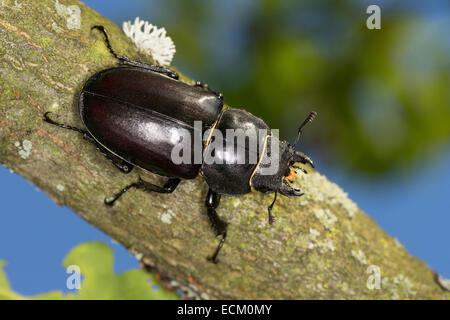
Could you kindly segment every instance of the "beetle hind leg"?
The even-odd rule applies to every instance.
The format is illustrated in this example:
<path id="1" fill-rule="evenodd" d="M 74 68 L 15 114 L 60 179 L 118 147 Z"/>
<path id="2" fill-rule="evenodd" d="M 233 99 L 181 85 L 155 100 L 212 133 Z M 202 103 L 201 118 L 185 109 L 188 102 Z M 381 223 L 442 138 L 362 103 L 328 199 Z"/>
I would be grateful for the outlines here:
<path id="1" fill-rule="evenodd" d="M 48 123 L 59 127 L 62 128 L 72 130 L 81 133 L 85 139 L 90 140 L 91 138 L 93 139 L 88 131 L 75 127 L 69 125 L 63 124 L 56 122 L 53 120 L 48 116 L 51 112 L 49 111 L 44 113 L 44 118 L 43 120 Z"/>
<path id="2" fill-rule="evenodd" d="M 130 189 L 133 188 L 140 189 L 147 192 L 166 193 L 172 193 L 177 187 L 181 180 L 182 179 L 176 178 L 170 178 L 162 187 L 145 181 L 139 177 L 139 180 L 126 186 L 112 197 L 110 198 L 105 198 L 104 202 L 106 205 L 111 206 L 124 194 Z"/>
<path id="3" fill-rule="evenodd" d="M 214 253 L 211 257 L 208 257 L 208 260 L 214 263 L 218 263 L 217 257 L 226 239 L 227 233 L 227 223 L 220 219 L 215 210 L 218 206 L 220 201 L 220 195 L 210 189 L 209 190 L 206 199 L 205 204 L 207 208 L 207 214 L 210 221 L 211 225 L 217 236 L 221 235 L 222 237 Z"/>
<path id="4" fill-rule="evenodd" d="M 164 67 L 132 60 L 125 56 L 121 56 L 116 53 L 112 47 L 107 33 L 104 27 L 100 25 L 96 25 L 91 28 L 91 30 L 96 29 L 103 33 L 105 40 L 106 45 L 111 54 L 118 60 L 119 60 L 121 64 L 133 66 L 142 68 L 150 70 L 158 73 L 162 73 L 178 81 L 179 77 L 178 73 L 169 69 Z"/>
<path id="5" fill-rule="evenodd" d="M 99 151 L 109 160 L 120 170 L 124 173 L 130 173 L 134 166 L 128 162 L 118 157 L 106 149 L 98 143 L 88 131 L 79 128 L 64 124 L 59 123 L 52 120 L 48 115 L 52 112 L 46 112 L 44 115 L 44 121 L 48 123 L 64 129 L 69 129 L 80 133 L 84 136 L 82 137 L 94 144 Z"/>

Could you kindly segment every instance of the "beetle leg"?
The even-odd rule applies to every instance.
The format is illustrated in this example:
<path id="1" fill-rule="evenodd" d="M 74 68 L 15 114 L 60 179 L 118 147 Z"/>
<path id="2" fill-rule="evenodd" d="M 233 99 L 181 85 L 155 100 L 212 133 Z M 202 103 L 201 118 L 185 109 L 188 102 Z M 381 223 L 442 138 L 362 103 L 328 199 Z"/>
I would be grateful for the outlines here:
<path id="1" fill-rule="evenodd" d="M 43 120 L 48 123 L 59 127 L 62 128 L 72 130 L 81 133 L 85 139 L 90 140 L 91 138 L 93 139 L 88 131 L 75 127 L 64 124 L 58 123 L 49 118 L 48 114 L 52 113 L 50 112 L 45 112 L 44 114 L 44 118 Z"/>
<path id="2" fill-rule="evenodd" d="M 94 144 L 99 151 L 119 169 L 124 173 L 129 173 L 133 169 L 133 165 L 122 159 L 110 152 L 97 142 L 89 132 L 85 130 L 75 127 L 64 124 L 58 123 L 49 118 L 48 114 L 52 112 L 46 112 L 44 115 L 44 121 L 53 125 L 57 126 L 61 128 L 72 130 L 80 133 L 84 136 L 82 137 Z"/>
<path id="3" fill-rule="evenodd" d="M 220 195 L 210 189 L 209 190 L 206 199 L 205 203 L 207 210 L 208 217 L 210 221 L 211 225 L 217 236 L 221 235 L 222 237 L 214 253 L 211 257 L 207 258 L 214 263 L 218 263 L 217 256 L 225 241 L 227 233 L 227 223 L 220 219 L 215 210 L 218 206 L 220 201 Z"/>
<path id="4" fill-rule="evenodd" d="M 110 198 L 105 198 L 104 202 L 106 205 L 111 206 L 125 193 L 132 188 L 140 189 L 147 192 L 166 193 L 172 193 L 176 188 L 181 180 L 182 179 L 176 178 L 170 178 L 162 187 L 143 180 L 139 177 L 138 182 L 135 182 L 128 185 L 112 197 Z"/>
<path id="5" fill-rule="evenodd" d="M 275 195 L 273 201 L 268 207 L 269 224 L 272 224 L 275 220 L 272 214 L 272 210 L 274 205 L 276 201 L 278 192 L 276 191 L 275 190 Z"/>
<path id="6" fill-rule="evenodd" d="M 102 32 L 105 38 L 105 43 L 111 54 L 123 64 L 128 65 L 134 66 L 151 70 L 158 73 L 162 73 L 174 79 L 179 79 L 178 73 L 169 69 L 159 66 L 151 64 L 144 63 L 137 61 L 132 60 L 125 56 L 120 56 L 114 51 L 112 47 L 108 36 L 104 27 L 100 25 L 96 25 L 91 28 L 91 30 L 96 29 Z"/>

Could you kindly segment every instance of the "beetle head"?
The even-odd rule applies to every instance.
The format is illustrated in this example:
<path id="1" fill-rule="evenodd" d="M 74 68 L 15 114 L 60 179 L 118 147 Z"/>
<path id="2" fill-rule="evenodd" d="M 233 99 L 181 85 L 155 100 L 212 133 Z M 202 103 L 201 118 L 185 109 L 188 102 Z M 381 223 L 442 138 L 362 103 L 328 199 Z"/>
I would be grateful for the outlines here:
<path id="1" fill-rule="evenodd" d="M 316 111 L 312 111 L 298 128 L 298 134 L 293 145 L 285 141 L 279 141 L 276 136 L 270 135 L 266 142 L 266 147 L 260 163 L 256 169 L 252 177 L 251 182 L 252 187 L 259 191 L 266 193 L 279 192 L 288 197 L 297 197 L 302 195 L 299 189 L 292 187 L 298 169 L 306 174 L 306 170 L 296 164 L 298 163 L 307 164 L 314 168 L 313 160 L 302 152 L 296 151 L 294 149 L 296 145 L 300 140 L 303 128 L 307 124 L 311 122 L 317 115 Z M 273 168 L 273 164 L 277 164 L 277 170 L 267 170 Z"/>
<path id="2" fill-rule="evenodd" d="M 278 147 L 279 156 L 275 158 L 270 146 L 271 145 L 267 145 L 265 154 L 262 156 L 271 160 L 262 161 L 260 165 L 257 168 L 252 178 L 251 183 L 253 188 L 261 192 L 266 193 L 280 192 L 283 195 L 289 197 L 297 197 L 302 195 L 299 189 L 293 187 L 294 180 L 298 170 L 306 173 L 305 169 L 297 165 L 300 164 L 307 164 L 314 168 L 313 161 L 306 155 L 303 152 L 295 151 L 289 143 L 285 141 L 279 141 L 279 149 Z M 272 174 L 267 174 L 267 169 L 274 164 L 270 161 L 278 161 L 278 169 Z M 268 139 L 274 139 L 272 136 Z"/>
<path id="3" fill-rule="evenodd" d="M 302 152 L 294 151 L 293 155 L 289 159 L 285 167 L 283 176 L 281 178 L 281 184 L 278 191 L 282 194 L 288 197 L 297 197 L 303 195 L 299 189 L 293 187 L 294 180 L 298 171 L 299 170 L 307 174 L 306 170 L 299 166 L 298 167 L 298 163 L 307 164 L 314 168 L 313 161 L 306 155 Z"/>

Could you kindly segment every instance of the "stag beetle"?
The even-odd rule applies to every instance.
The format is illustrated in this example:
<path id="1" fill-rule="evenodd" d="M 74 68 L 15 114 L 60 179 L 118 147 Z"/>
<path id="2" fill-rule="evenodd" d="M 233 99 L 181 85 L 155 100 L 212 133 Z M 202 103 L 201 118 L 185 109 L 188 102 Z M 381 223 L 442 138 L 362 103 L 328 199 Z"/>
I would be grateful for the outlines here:
<path id="1" fill-rule="evenodd" d="M 126 186 L 111 198 L 105 198 L 105 204 L 111 206 L 130 188 L 140 189 L 147 192 L 172 193 L 176 188 L 182 179 L 193 179 L 201 172 L 209 187 L 205 203 L 212 228 L 221 239 L 213 255 L 207 259 L 217 264 L 217 256 L 225 241 L 227 233 L 227 223 L 220 219 L 216 212 L 222 194 L 229 195 L 242 195 L 251 192 L 252 188 L 263 193 L 275 193 L 273 201 L 268 208 L 269 224 L 273 223 L 274 219 L 271 212 L 278 193 L 288 197 L 297 197 L 304 194 L 291 186 L 297 169 L 307 172 L 301 167 L 295 166 L 295 162 L 314 166 L 312 160 L 306 154 L 293 150 L 299 140 L 304 126 L 315 118 L 316 112 L 311 112 L 298 129 L 298 134 L 294 144 L 279 140 L 272 134 L 265 122 L 244 110 L 224 107 L 222 94 L 212 91 L 204 84 L 200 82 L 190 85 L 180 81 L 176 72 L 161 66 L 134 61 L 125 56 L 119 56 L 112 48 L 108 35 L 103 26 L 93 26 L 103 34 L 108 51 L 120 62 L 120 66 L 100 71 L 88 79 L 81 91 L 79 98 L 79 108 L 81 119 L 87 130 L 55 122 L 49 116 L 49 112 L 45 113 L 44 120 L 53 125 L 79 132 L 86 139 L 94 144 L 117 168 L 128 174 L 134 166 L 169 178 L 162 187 L 140 179 Z M 256 151 L 242 146 L 237 147 L 242 153 L 236 152 L 235 147 L 213 155 L 220 161 L 210 162 L 204 161 L 212 142 L 216 138 L 212 133 L 240 128 L 253 129 L 259 132 L 257 138 L 264 146 Z M 175 164 L 171 158 L 173 148 L 179 141 L 178 133 L 182 131 L 195 134 L 195 121 L 201 121 L 200 133 L 210 130 L 208 137 L 202 140 L 202 156 L 199 162 Z M 278 154 L 276 171 L 269 174 L 262 174 L 271 155 Z M 247 160 L 252 155 L 257 157 L 256 163 L 239 162 L 235 160 Z M 279 142 L 274 151 L 269 142 Z"/>

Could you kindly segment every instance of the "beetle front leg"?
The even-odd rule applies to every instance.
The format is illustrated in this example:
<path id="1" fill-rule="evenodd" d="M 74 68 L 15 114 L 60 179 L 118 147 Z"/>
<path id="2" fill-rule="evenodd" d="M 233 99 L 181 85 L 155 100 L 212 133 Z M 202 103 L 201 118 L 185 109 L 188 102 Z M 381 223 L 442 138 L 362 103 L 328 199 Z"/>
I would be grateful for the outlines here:
<path id="1" fill-rule="evenodd" d="M 206 199 L 205 203 L 207 210 L 208 217 L 210 221 L 211 225 L 217 236 L 221 235 L 222 237 L 214 253 L 211 257 L 207 258 L 214 263 L 218 263 L 217 257 L 225 241 L 227 233 L 227 223 L 220 219 L 215 210 L 218 206 L 220 201 L 220 195 L 210 189 L 209 190 Z"/>
<path id="2" fill-rule="evenodd" d="M 170 178 L 162 187 L 145 181 L 139 177 L 138 182 L 131 183 L 125 187 L 111 198 L 105 198 L 104 202 L 106 205 L 111 206 L 125 193 L 132 188 L 140 189 L 147 192 L 166 193 L 171 193 L 175 190 L 179 183 L 180 183 L 181 179 L 177 178 Z"/>
<path id="3" fill-rule="evenodd" d="M 272 210 L 277 198 L 278 191 L 276 191 L 275 194 L 273 202 L 269 205 L 268 210 L 268 214 L 269 220 L 268 218 L 269 224 L 273 224 L 273 223 L 275 220 L 272 214 Z"/>
<path id="4" fill-rule="evenodd" d="M 178 80 L 179 76 L 177 72 L 164 67 L 155 65 L 132 60 L 125 56 L 120 56 L 116 53 L 112 47 L 107 33 L 104 27 L 100 25 L 96 25 L 91 28 L 91 30 L 96 29 L 103 33 L 105 40 L 106 45 L 111 54 L 123 64 L 142 68 L 150 70 L 158 73 L 162 73 L 174 79 Z"/>

